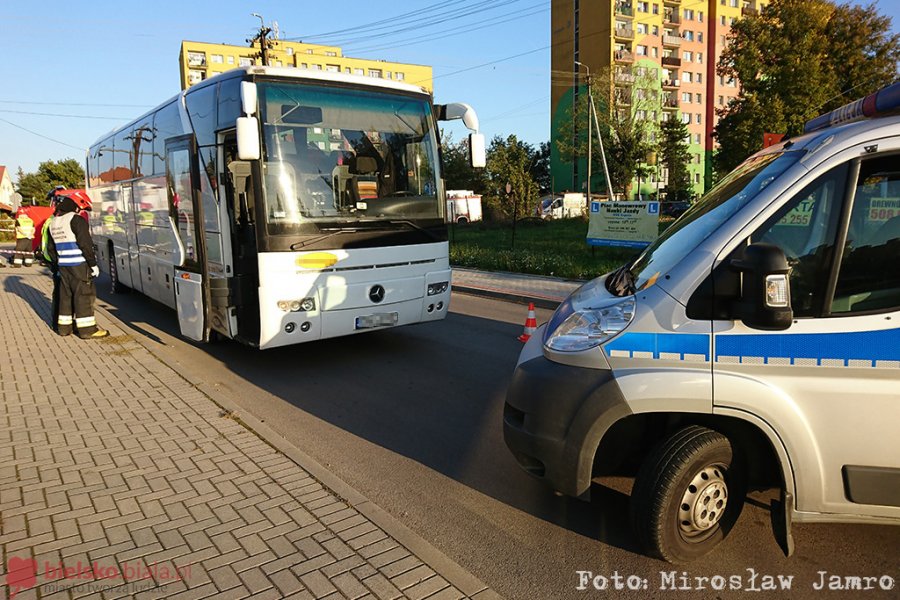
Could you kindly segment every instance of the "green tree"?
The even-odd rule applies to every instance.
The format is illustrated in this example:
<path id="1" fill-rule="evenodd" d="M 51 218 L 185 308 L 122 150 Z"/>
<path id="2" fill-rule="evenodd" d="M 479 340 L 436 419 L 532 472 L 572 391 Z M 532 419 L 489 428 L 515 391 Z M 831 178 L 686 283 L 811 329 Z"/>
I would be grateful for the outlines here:
<path id="1" fill-rule="evenodd" d="M 689 134 L 687 126 L 682 120 L 674 116 L 670 117 L 660 125 L 660 139 L 657 151 L 660 164 L 668 173 L 667 184 L 665 189 L 668 200 L 686 200 L 693 196 L 693 187 L 688 167 L 690 160 L 689 146 L 688 142 Z"/>
<path id="2" fill-rule="evenodd" d="M 550 154 L 551 150 L 549 142 L 541 142 L 538 147 L 534 152 L 532 159 L 531 173 L 538 185 L 541 194 L 549 193 L 552 187 L 550 164 Z"/>
<path id="3" fill-rule="evenodd" d="M 612 191 L 628 198 L 635 178 L 652 149 L 651 138 L 656 126 L 653 120 L 647 117 L 661 111 L 660 94 L 654 77 L 637 67 L 629 68 L 620 67 L 615 70 L 603 69 L 593 76 L 591 84 L 596 111 L 596 116 L 606 155 Z M 590 110 L 587 91 L 583 90 L 578 96 L 574 107 L 568 110 L 570 118 L 561 120 L 557 142 L 557 148 L 561 155 L 582 159 L 587 158 L 587 123 Z M 604 179 L 600 146 L 596 137 L 597 124 L 595 121 L 591 150 L 593 170 L 592 180 L 598 177 Z M 592 192 L 605 191 L 605 186 L 600 186 L 594 181 L 591 186 Z"/>
<path id="4" fill-rule="evenodd" d="M 532 173 L 534 163 L 535 151 L 531 145 L 518 140 L 514 134 L 504 139 L 496 135 L 492 140 L 487 152 L 487 162 L 485 170 L 487 185 L 486 194 L 489 206 L 498 206 L 506 217 L 511 217 L 517 212 L 519 218 L 528 215 L 530 210 L 535 208 L 539 193 L 539 186 Z M 507 183 L 511 184 L 512 197 L 506 195 L 505 188 Z"/>
<path id="5" fill-rule="evenodd" d="M 451 133 L 445 134 L 442 130 L 441 135 L 442 157 L 443 176 L 445 180 L 446 190 L 472 190 L 476 193 L 483 194 L 486 189 L 486 184 L 483 169 L 473 169 L 470 165 L 469 157 L 468 140 L 463 140 L 455 144 Z"/>
<path id="6" fill-rule="evenodd" d="M 46 204 L 46 195 L 49 190 L 58 185 L 64 186 L 68 188 L 80 188 L 85 186 L 85 176 L 82 166 L 74 159 L 70 158 L 57 161 L 49 160 L 40 163 L 36 172 L 26 174 L 20 167 L 17 173 L 17 191 L 22 195 L 23 199 L 34 199 L 40 204 Z"/>
<path id="7" fill-rule="evenodd" d="M 900 36 L 891 33 L 891 19 L 878 14 L 874 6 L 861 7 L 845 4 L 839 6 L 828 0 L 775 0 L 758 14 L 737 21 L 732 28 L 728 44 L 717 66 L 718 76 L 739 81 L 741 88 L 738 97 L 717 112 L 720 118 L 714 132 L 720 147 L 713 161 L 717 173 L 727 173 L 750 154 L 762 147 L 762 132 L 776 132 L 793 136 L 801 133 L 806 122 L 822 113 L 877 90 L 895 79 L 900 51 Z"/>

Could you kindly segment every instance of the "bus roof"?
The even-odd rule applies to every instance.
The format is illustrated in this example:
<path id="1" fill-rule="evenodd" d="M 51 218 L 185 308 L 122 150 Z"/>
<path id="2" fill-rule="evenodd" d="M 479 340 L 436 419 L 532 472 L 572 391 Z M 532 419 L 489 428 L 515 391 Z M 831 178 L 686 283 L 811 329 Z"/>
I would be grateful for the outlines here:
<path id="1" fill-rule="evenodd" d="M 349 84 L 372 88 L 380 88 L 411 93 L 431 95 L 425 88 L 406 83 L 364 76 L 333 72 L 302 69 L 291 67 L 251 66 L 236 68 L 216 75 L 174 95 L 150 110 L 131 120 L 122 126 L 116 127 L 101 136 L 91 145 L 92 147 L 104 139 L 140 121 L 160 108 L 185 95 L 223 80 L 250 75 L 259 75 L 296 80 L 304 80 L 316 82 L 329 82 Z"/>

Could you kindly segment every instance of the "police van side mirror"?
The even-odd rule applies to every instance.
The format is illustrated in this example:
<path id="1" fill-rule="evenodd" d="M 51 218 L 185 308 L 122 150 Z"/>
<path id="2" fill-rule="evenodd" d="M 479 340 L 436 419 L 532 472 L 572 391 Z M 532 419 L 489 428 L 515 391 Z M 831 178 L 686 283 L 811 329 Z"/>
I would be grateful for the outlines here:
<path id="1" fill-rule="evenodd" d="M 741 320 L 746 326 L 755 329 L 775 331 L 789 329 L 793 319 L 793 312 L 791 306 L 789 275 L 791 270 L 784 253 L 778 246 L 762 243 L 757 243 L 745 247 L 742 257 L 731 260 L 731 267 L 741 272 L 741 288 L 740 299 L 733 304 L 734 317 Z"/>

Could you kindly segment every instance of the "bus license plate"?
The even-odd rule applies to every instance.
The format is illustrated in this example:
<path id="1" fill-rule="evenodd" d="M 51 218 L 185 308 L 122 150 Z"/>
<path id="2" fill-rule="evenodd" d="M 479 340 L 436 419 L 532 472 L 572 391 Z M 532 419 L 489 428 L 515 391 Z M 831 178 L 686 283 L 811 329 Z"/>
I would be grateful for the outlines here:
<path id="1" fill-rule="evenodd" d="M 390 313 L 380 313 L 357 317 L 355 321 L 355 329 L 362 329 L 387 326 L 392 326 L 397 324 L 399 319 L 399 313 L 395 312 Z"/>

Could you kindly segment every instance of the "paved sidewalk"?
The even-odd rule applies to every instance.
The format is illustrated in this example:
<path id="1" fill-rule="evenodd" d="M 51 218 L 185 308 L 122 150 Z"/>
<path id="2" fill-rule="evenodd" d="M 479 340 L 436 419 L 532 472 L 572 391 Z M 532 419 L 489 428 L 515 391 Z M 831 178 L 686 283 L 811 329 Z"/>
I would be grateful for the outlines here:
<path id="1" fill-rule="evenodd" d="M 103 311 L 97 319 L 112 335 L 101 342 L 58 337 L 48 328 L 50 279 L 43 268 L 0 270 L 0 330 L 3 342 L 0 359 L 0 600 L 43 598 L 399 598 L 498 598 L 484 585 L 339 481 L 323 485 L 321 465 L 300 464 L 277 449 L 286 443 L 247 429 L 240 415 L 226 410 L 149 352 Z"/>
<path id="2" fill-rule="evenodd" d="M 581 281 L 514 273 L 482 271 L 457 267 L 453 267 L 452 289 L 457 292 L 486 296 L 523 303 L 534 302 L 536 306 L 553 310 L 570 294 L 585 282 Z"/>

